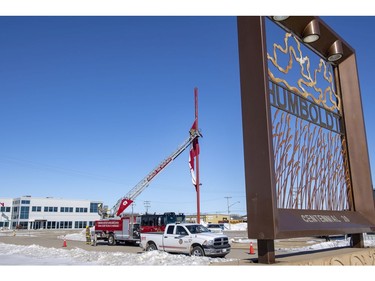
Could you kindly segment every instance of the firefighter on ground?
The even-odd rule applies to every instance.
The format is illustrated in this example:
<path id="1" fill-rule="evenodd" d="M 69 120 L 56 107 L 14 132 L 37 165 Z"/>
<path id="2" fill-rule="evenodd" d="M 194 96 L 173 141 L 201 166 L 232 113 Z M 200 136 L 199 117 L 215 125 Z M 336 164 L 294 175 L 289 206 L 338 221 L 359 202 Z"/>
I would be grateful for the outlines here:
<path id="1" fill-rule="evenodd" d="M 86 244 L 89 244 L 90 246 L 91 242 L 91 235 L 89 226 L 86 226 Z"/>

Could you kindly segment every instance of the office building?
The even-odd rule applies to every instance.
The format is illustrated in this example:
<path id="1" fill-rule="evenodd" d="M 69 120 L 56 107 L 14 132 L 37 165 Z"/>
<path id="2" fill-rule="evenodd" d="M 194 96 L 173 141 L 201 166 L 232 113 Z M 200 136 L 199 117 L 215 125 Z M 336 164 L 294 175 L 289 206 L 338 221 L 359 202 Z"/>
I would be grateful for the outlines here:
<path id="1" fill-rule="evenodd" d="M 0 229 L 78 229 L 93 225 L 95 220 L 99 219 L 98 210 L 98 204 L 103 203 L 98 201 L 82 200 L 76 200 L 48 197 L 43 198 L 28 196 L 24 196 L 17 198 L 0 198 Z"/>

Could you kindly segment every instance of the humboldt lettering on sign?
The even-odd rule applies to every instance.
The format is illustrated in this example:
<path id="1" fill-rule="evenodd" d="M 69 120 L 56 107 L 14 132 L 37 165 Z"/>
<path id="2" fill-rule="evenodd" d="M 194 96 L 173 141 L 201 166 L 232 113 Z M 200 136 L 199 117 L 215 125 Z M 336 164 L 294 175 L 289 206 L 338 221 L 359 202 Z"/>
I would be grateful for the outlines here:
<path id="1" fill-rule="evenodd" d="M 275 83 L 271 82 L 271 86 L 269 89 L 270 97 L 270 101 L 271 105 L 305 120 L 332 131 L 341 134 L 340 124 L 339 119 L 340 119 L 340 115 L 334 112 L 330 111 L 319 105 L 305 98 L 290 91 Z"/>

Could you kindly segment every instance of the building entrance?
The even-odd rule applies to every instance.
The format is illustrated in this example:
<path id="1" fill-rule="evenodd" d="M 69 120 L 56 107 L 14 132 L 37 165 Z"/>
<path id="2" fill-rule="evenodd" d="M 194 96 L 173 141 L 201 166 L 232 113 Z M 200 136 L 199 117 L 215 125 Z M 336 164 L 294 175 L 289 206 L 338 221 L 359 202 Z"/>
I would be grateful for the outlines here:
<path id="1" fill-rule="evenodd" d="M 44 229 L 46 228 L 46 224 L 47 220 L 36 220 L 33 222 L 31 222 L 31 224 L 30 228 L 33 229 Z"/>

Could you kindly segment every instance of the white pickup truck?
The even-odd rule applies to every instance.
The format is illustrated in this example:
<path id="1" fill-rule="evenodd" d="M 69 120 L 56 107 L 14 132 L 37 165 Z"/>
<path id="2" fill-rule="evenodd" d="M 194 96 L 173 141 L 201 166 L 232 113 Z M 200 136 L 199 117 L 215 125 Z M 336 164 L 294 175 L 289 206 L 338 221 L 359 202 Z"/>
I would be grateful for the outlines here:
<path id="1" fill-rule="evenodd" d="M 228 236 L 221 234 L 213 233 L 207 228 L 200 224 L 188 223 L 183 223 L 179 224 L 168 224 L 165 229 L 164 233 L 141 233 L 141 239 L 140 246 L 146 251 L 159 250 L 172 253 L 178 253 L 196 256 L 225 257 L 230 251 L 231 245 L 230 247 Z"/>

